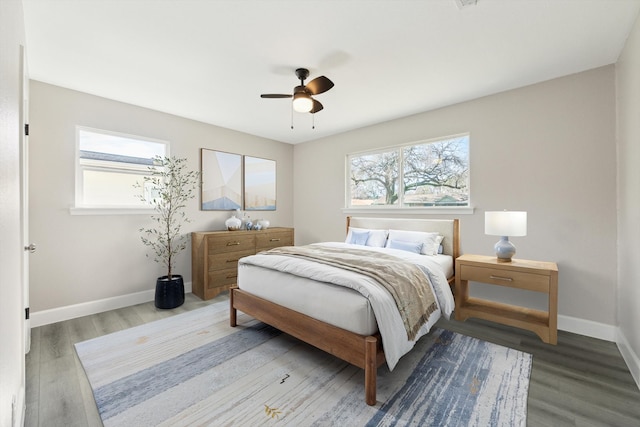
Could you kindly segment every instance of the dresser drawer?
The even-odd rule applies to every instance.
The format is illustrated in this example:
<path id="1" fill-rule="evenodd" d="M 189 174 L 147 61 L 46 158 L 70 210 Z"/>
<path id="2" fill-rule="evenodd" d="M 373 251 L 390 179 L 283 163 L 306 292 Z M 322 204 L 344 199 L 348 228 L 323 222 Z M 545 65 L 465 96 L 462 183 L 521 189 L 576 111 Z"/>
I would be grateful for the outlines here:
<path id="1" fill-rule="evenodd" d="M 237 280 L 237 268 L 230 268 L 228 269 L 212 271 L 208 272 L 208 279 L 207 288 L 212 289 L 212 288 L 227 287 L 236 284 Z"/>
<path id="2" fill-rule="evenodd" d="M 233 268 L 237 268 L 238 261 L 240 258 L 254 254 L 254 250 L 246 250 L 244 251 L 237 251 L 214 254 L 208 256 L 208 271 L 220 270 L 225 269 Z"/>
<path id="3" fill-rule="evenodd" d="M 237 283 L 237 269 L 239 259 L 252 255 L 259 251 L 287 245 L 293 245 L 294 228 L 276 227 L 265 230 L 256 230 L 195 232 L 191 232 L 192 260 L 192 293 L 206 300 L 214 297 Z"/>
<path id="4" fill-rule="evenodd" d="M 255 234 L 240 231 L 238 232 L 231 232 L 207 236 L 208 254 L 210 255 L 224 253 L 231 251 L 255 251 Z"/>
<path id="5" fill-rule="evenodd" d="M 256 252 L 266 250 L 277 247 L 284 246 L 293 246 L 293 234 L 291 230 L 284 230 L 282 231 L 266 231 L 262 233 L 256 234 Z"/>
<path id="6" fill-rule="evenodd" d="M 549 275 L 531 273 L 514 270 L 504 269 L 488 268 L 466 265 L 462 265 L 460 269 L 456 274 L 460 274 L 460 280 L 473 281 L 529 290 L 540 292 L 548 292 L 550 281 Z"/>

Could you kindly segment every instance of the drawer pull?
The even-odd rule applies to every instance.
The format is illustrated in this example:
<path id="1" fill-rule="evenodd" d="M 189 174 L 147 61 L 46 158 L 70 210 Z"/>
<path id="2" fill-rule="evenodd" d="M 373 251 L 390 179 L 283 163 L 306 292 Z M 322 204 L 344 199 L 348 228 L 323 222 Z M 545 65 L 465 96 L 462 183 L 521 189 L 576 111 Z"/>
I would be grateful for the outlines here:
<path id="1" fill-rule="evenodd" d="M 278 242 L 281 240 L 278 238 L 272 238 L 271 237 L 270 242 Z"/>
<path id="2" fill-rule="evenodd" d="M 491 274 L 490 279 L 499 280 L 501 280 L 510 282 L 514 280 L 513 279 L 509 277 L 504 277 L 492 275 Z"/>
<path id="3" fill-rule="evenodd" d="M 226 246 L 231 246 L 240 245 L 240 242 L 238 241 L 234 242 L 227 242 Z"/>
<path id="4" fill-rule="evenodd" d="M 227 278 L 228 279 L 237 278 L 237 275 L 227 275 L 226 279 Z"/>
<path id="5" fill-rule="evenodd" d="M 233 263 L 238 262 L 238 259 L 230 259 L 226 260 L 226 263 Z"/>

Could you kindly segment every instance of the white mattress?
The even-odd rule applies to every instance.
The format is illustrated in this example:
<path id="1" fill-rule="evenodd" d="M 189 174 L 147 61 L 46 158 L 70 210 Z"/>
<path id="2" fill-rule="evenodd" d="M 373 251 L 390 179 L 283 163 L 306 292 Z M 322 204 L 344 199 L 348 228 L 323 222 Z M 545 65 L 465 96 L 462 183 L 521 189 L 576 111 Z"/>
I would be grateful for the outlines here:
<path id="1" fill-rule="evenodd" d="M 352 289 L 324 282 L 319 282 L 298 276 L 248 264 L 240 263 L 238 269 L 238 287 L 257 296 L 319 320 L 361 335 L 371 335 L 376 333 L 378 329 L 374 313 L 368 300 L 360 293 Z M 446 277 L 451 277 L 453 273 L 453 257 L 446 255 L 429 256 L 442 267 Z M 433 324 L 439 316 L 432 316 Z"/>

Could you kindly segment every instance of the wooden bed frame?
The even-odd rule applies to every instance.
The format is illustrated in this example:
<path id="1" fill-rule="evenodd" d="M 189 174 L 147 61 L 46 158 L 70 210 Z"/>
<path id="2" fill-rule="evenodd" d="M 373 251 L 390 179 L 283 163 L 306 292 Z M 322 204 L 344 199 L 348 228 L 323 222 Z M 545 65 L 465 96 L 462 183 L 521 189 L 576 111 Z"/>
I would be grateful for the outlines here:
<path id="1" fill-rule="evenodd" d="M 385 358 L 380 335 L 364 336 L 331 325 L 285 307 L 255 296 L 234 286 L 230 290 L 230 326 L 237 327 L 237 309 L 290 335 L 363 369 L 365 373 L 365 400 L 368 405 L 376 405 L 377 367 L 385 363 Z M 349 226 L 370 229 L 389 229 L 438 232 L 445 236 L 443 243 L 444 253 L 456 258 L 460 255 L 459 220 L 439 220 L 395 218 L 365 218 L 347 217 L 347 232 Z M 449 279 L 450 285 L 454 280 L 455 275 Z"/>

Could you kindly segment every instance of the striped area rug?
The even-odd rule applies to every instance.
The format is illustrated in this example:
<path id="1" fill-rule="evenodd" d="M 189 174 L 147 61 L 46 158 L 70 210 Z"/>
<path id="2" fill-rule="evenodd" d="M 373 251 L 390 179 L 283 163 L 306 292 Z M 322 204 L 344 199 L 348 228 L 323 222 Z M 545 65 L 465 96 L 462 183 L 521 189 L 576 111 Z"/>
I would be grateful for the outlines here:
<path id="1" fill-rule="evenodd" d="M 363 371 L 240 313 L 238 319 L 240 327 L 228 327 L 228 301 L 76 344 L 76 349 L 92 387 L 104 426 L 266 426 L 279 424 L 297 426 L 526 426 L 527 397 L 532 355 L 437 328 L 421 339 L 415 349 L 403 358 L 392 373 L 383 365 L 378 372 L 378 404 L 370 407 L 364 403 L 364 375 Z"/>

